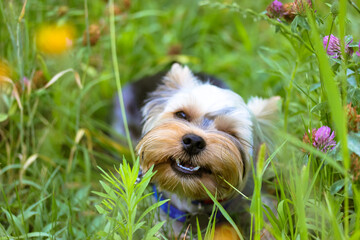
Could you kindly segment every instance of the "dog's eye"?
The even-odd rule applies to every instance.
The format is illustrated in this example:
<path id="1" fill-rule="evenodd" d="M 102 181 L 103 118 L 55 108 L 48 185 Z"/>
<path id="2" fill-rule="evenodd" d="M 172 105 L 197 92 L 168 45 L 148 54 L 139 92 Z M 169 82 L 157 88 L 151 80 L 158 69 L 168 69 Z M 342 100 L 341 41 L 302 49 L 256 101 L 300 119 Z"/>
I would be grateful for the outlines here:
<path id="1" fill-rule="evenodd" d="M 189 119 L 186 113 L 182 111 L 179 111 L 175 113 L 175 117 L 180 119 L 189 120 Z"/>

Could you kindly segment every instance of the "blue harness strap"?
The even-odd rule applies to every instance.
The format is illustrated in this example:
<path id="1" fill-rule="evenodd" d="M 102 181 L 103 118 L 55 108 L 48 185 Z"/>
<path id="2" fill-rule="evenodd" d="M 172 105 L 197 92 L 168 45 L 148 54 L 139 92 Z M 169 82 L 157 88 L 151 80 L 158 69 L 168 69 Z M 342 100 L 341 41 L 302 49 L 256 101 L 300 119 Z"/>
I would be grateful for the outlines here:
<path id="1" fill-rule="evenodd" d="M 179 209 L 172 205 L 168 202 L 166 202 L 159 207 L 172 218 L 184 223 L 186 221 L 186 217 L 187 213 L 183 211 L 179 210 Z M 161 194 L 159 195 L 155 185 L 153 183 L 153 190 L 155 199 L 159 202 L 160 201 L 166 200 Z"/>

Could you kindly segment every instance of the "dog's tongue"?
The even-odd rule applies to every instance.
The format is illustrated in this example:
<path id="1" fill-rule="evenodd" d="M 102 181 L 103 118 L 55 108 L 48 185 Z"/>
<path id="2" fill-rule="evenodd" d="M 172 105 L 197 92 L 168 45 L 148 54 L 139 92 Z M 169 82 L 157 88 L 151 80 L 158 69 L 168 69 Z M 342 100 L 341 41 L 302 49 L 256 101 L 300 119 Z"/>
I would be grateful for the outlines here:
<path id="1" fill-rule="evenodd" d="M 187 163 L 181 163 L 181 165 L 187 168 L 190 168 L 192 169 L 196 166 L 191 165 L 193 164 Z"/>

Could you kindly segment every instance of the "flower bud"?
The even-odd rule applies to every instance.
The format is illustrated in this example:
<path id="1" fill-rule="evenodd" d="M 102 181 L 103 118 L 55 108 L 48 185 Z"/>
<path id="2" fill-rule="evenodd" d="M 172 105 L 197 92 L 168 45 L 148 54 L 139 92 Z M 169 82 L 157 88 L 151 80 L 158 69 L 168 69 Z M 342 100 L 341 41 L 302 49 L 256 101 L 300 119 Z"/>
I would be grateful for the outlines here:
<path id="1" fill-rule="evenodd" d="M 87 30 L 84 31 L 82 44 L 84 45 L 82 46 L 86 46 L 88 41 L 88 35 L 89 37 L 89 42 L 91 46 L 95 46 L 98 41 L 101 35 L 101 31 L 99 26 L 96 24 L 92 24 L 89 26 L 88 33 Z"/>
<path id="2" fill-rule="evenodd" d="M 331 6 L 330 10 L 331 14 L 333 14 L 334 17 L 338 15 L 339 11 L 339 6 L 337 1 L 335 1 Z"/>

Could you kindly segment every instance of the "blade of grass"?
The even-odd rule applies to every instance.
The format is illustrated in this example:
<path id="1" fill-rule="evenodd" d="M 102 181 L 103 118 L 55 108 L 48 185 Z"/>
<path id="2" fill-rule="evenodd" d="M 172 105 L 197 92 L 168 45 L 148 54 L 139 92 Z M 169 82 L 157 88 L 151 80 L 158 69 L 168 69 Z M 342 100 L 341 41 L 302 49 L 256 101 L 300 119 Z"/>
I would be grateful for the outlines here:
<path id="1" fill-rule="evenodd" d="M 341 50 L 341 54 L 343 57 L 341 62 L 342 70 L 340 73 L 342 89 L 343 105 L 346 105 L 347 93 L 347 73 L 346 75 L 347 69 L 347 55 L 345 52 L 345 42 L 346 20 L 347 4 L 347 0 L 339 0 L 339 14 L 338 18 L 339 22 L 340 46 Z M 344 215 L 345 213 L 344 220 L 345 218 L 344 225 L 344 231 L 346 236 L 348 236 L 349 230 L 349 223 L 348 219 L 349 213 L 349 197 L 348 199 L 349 193 L 349 187 L 350 179 L 345 175 L 345 186 L 344 190 L 345 195 L 344 204 Z M 345 125 L 345 129 L 343 138 L 346 139 L 346 143 L 345 141 L 343 147 L 347 149 L 343 151 L 343 163 L 346 170 L 349 170 L 350 166 L 350 161 L 347 142 L 347 134 L 346 116 L 343 110 Z M 345 153 L 347 156 L 346 158 L 344 157 Z"/>
<path id="2" fill-rule="evenodd" d="M 235 230 L 237 234 L 241 240 L 245 240 L 244 239 L 240 231 L 235 223 L 223 207 L 204 185 L 202 183 L 202 186 L 205 190 L 208 195 L 214 203 L 218 208 L 225 218 L 232 226 Z"/>
<path id="3" fill-rule="evenodd" d="M 347 135 L 347 126 L 346 117 L 343 106 L 346 102 L 342 103 L 340 93 L 335 81 L 333 72 L 329 63 L 328 58 L 323 47 L 318 28 L 315 22 L 313 13 L 308 8 L 307 13 L 311 30 L 311 38 L 313 43 L 316 56 L 318 60 L 319 66 L 321 83 L 324 85 L 325 92 L 329 105 L 332 119 L 335 125 L 336 133 L 341 143 L 341 149 L 344 168 L 345 172 L 349 171 L 350 162 Z M 345 174 L 345 188 L 344 211 L 345 215 L 344 230 L 347 237 L 349 229 L 348 216 L 349 205 L 348 192 L 349 178 L 348 174 Z M 343 26 L 340 29 L 344 31 L 345 24 L 346 0 L 340 0 L 340 12 L 342 12 L 342 19 L 339 20 Z M 341 42 L 342 50 L 344 50 L 344 37 L 339 41 Z M 342 56 L 345 56 L 344 51 L 342 51 Z"/>
<path id="4" fill-rule="evenodd" d="M 308 231 L 307 227 L 306 216 L 305 207 L 307 199 L 305 197 L 305 191 L 304 187 L 307 188 L 306 184 L 302 183 L 307 183 L 309 179 L 309 171 L 310 167 L 308 166 L 304 166 L 299 176 L 296 174 L 297 179 L 295 184 L 296 188 L 295 193 L 295 199 L 294 206 L 298 216 L 298 225 L 300 233 L 301 239 L 309 239 Z"/>
<path id="5" fill-rule="evenodd" d="M 217 213 L 217 208 L 215 204 L 214 203 L 212 210 L 206 230 L 204 239 L 212 239 L 214 238 L 215 230 L 216 217 L 215 217 Z M 216 194 L 215 197 L 216 199 Z"/>
<path id="6" fill-rule="evenodd" d="M 314 155 L 326 160 L 325 162 L 330 165 L 338 171 L 345 176 L 346 175 L 348 175 L 347 171 L 345 170 L 343 166 L 342 166 L 334 159 L 329 156 L 329 155 L 322 152 L 318 150 L 311 145 L 307 144 L 295 137 L 289 134 L 282 132 L 281 131 L 281 136 L 286 138 L 287 140 L 288 141 L 298 147 L 301 148 Z"/>
<path id="7" fill-rule="evenodd" d="M 20 15 L 18 19 L 18 22 L 21 22 L 25 14 L 26 4 L 27 6 L 27 0 L 25 0 L 23 4 L 23 5 Z"/>
<path id="8" fill-rule="evenodd" d="M 133 149 L 132 143 L 129 130 L 128 123 L 125 110 L 125 106 L 122 91 L 121 81 L 120 76 L 117 57 L 116 50 L 116 38 L 115 25 L 114 8 L 113 10 L 114 5 L 114 1 L 110 0 L 110 32 L 111 52 L 113 67 L 117 89 L 118 98 L 120 105 L 123 122 L 126 135 L 127 142 L 129 147 L 133 163 L 134 161 L 135 163 L 135 155 Z"/>
<path id="9" fill-rule="evenodd" d="M 342 227 L 340 227 L 336 217 L 336 208 L 339 208 L 338 204 L 335 201 L 330 194 L 326 194 L 325 192 L 325 200 L 329 211 L 330 217 L 331 215 L 330 219 L 335 239 L 345 239 L 345 237 L 343 233 L 342 232 Z"/>
<path id="10" fill-rule="evenodd" d="M 15 234 L 17 233 L 18 229 L 16 226 L 18 225 L 16 220 L 17 220 L 15 216 L 14 217 L 10 210 L 10 206 L 4 190 L 2 186 L 1 185 L 2 195 L 3 193 L 3 198 L 5 202 L 5 207 L 6 205 L 7 210 L 1 207 L 2 211 L 7 214 L 8 220 L 12 226 L 15 232 Z"/>
<path id="11" fill-rule="evenodd" d="M 266 149 L 266 145 L 262 144 L 260 147 L 256 164 L 256 169 L 253 169 L 254 181 L 254 191 L 251 203 L 250 210 L 251 215 L 254 220 L 254 239 L 256 240 L 260 240 L 262 227 L 263 227 L 263 215 L 262 208 L 261 193 L 262 181 L 263 171 L 265 159 Z"/>
<path id="12" fill-rule="evenodd" d="M 198 240 L 202 240 L 202 236 L 199 222 L 197 216 L 196 218 L 196 222 L 197 230 L 197 234 Z"/>
<path id="13" fill-rule="evenodd" d="M 64 70 L 56 74 L 42 89 L 46 89 L 52 85 L 57 81 L 64 75 L 69 72 L 73 72 L 76 83 L 81 90 L 83 88 L 79 74 L 74 69 L 70 68 L 65 70 Z"/>
<path id="14" fill-rule="evenodd" d="M 22 226 L 21 230 L 23 234 L 24 236 L 25 234 L 25 239 L 29 238 L 27 236 L 28 230 L 28 226 L 25 221 L 23 207 L 22 201 L 21 201 L 20 197 L 17 186 L 15 189 L 16 196 L 18 203 L 20 211 L 21 221 Z"/>

